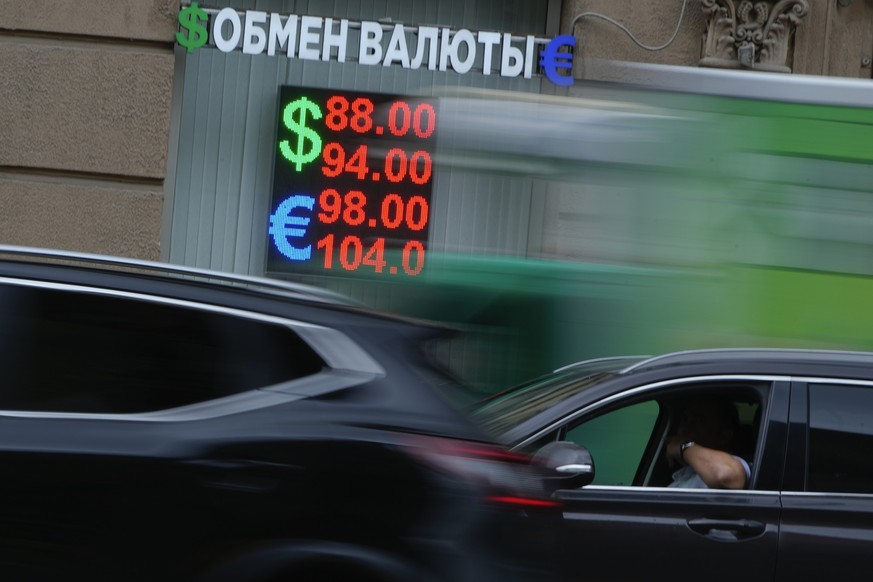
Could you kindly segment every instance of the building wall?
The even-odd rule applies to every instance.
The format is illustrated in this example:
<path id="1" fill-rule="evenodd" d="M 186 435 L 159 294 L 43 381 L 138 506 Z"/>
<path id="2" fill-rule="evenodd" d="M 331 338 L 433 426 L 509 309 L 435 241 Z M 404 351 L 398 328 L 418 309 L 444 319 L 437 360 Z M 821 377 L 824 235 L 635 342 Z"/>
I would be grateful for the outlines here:
<path id="1" fill-rule="evenodd" d="M 167 258 L 169 250 L 160 248 L 173 225 L 164 220 L 164 193 L 170 170 L 168 153 L 174 85 L 174 43 L 181 0 L 0 0 L 0 243 L 53 247 L 154 259 Z M 873 55 L 873 3 L 869 0 L 809 0 L 809 12 L 796 32 L 792 70 L 804 74 L 870 78 Z M 578 36 L 574 74 L 584 80 L 589 63 L 600 59 L 693 66 L 698 63 L 706 23 L 699 0 L 689 0 L 675 41 L 660 52 L 642 50 L 620 29 L 598 18 L 584 18 L 571 31 Z M 564 0 L 559 33 L 569 33 L 573 19 L 582 12 L 596 12 L 622 22 L 642 42 L 653 46 L 665 43 L 674 32 L 682 0 Z"/>
<path id="2" fill-rule="evenodd" d="M 795 72 L 815 75 L 866 78 L 871 79 L 871 58 L 873 58 L 873 3 L 869 0 L 850 0 L 848 6 L 841 6 L 838 1 L 811 0 L 809 13 L 801 27 L 797 30 L 795 53 Z"/>
<path id="3" fill-rule="evenodd" d="M 112 2 L 97 0 L 0 0 L 0 243 L 47 247 L 157 259 L 160 255 L 162 188 L 166 173 L 173 72 L 173 52 L 179 3 L 168 0 L 127 0 Z"/>
<path id="4" fill-rule="evenodd" d="M 219 270 L 263 275 L 267 253 L 270 205 L 279 87 L 285 85 L 406 95 L 446 96 L 472 89 L 539 94 L 545 81 L 536 75 L 531 79 L 482 74 L 480 61 L 469 74 L 417 68 L 371 66 L 358 64 L 356 32 L 352 26 L 347 62 L 305 60 L 264 54 L 247 55 L 237 51 L 226 53 L 207 45 L 188 54 L 178 46 L 175 84 L 179 122 L 172 127 L 170 179 L 165 184 L 165 225 L 162 257 L 170 262 Z M 429 250 L 525 254 L 532 185 L 529 181 L 490 175 L 484 172 L 450 171 L 445 163 L 439 165 L 435 175 Z M 542 0 L 452 0 L 428 1 L 388 0 L 378 3 L 350 3 L 339 0 L 211 0 L 206 8 L 256 9 L 285 15 L 294 14 L 375 21 L 389 15 L 396 21 L 414 25 L 429 22 L 456 29 L 489 30 L 546 36 L 550 33 L 548 3 Z M 442 99 L 439 146 L 453 152 L 469 135 L 454 136 L 447 118 L 460 115 Z"/>
<path id="5" fill-rule="evenodd" d="M 701 8 L 701 0 L 687 0 L 684 16 L 675 39 L 668 47 L 658 51 L 649 51 L 641 48 L 622 30 L 598 17 L 587 16 L 579 19 L 571 33 L 571 24 L 578 15 L 585 13 L 597 13 L 623 24 L 642 44 L 659 47 L 670 39 L 676 27 L 683 0 L 567 0 L 563 4 L 561 33 L 577 35 L 575 75 L 584 79 L 586 61 L 606 59 L 611 60 L 686 66 L 697 66 L 701 56 L 702 39 L 706 29 L 706 19 Z M 792 72 L 801 74 L 864 78 L 871 78 L 871 60 L 873 56 L 873 3 L 868 0 L 846 0 L 846 7 L 837 0 L 807 0 L 809 9 L 797 28 L 794 40 Z M 742 0 L 733 0 L 738 7 Z"/>
<path id="6" fill-rule="evenodd" d="M 574 34 L 577 38 L 576 55 L 578 60 L 574 71 L 577 77 L 584 77 L 584 65 L 586 59 L 601 59 L 690 66 L 696 66 L 701 54 L 701 34 L 705 26 L 705 20 L 700 7 L 700 0 L 688 0 L 675 40 L 662 50 L 652 51 L 641 48 L 621 29 L 597 16 L 580 16 L 573 27 L 573 21 L 582 14 L 596 13 L 624 25 L 639 42 L 650 47 L 658 47 L 668 42 L 676 29 L 683 0 L 566 0 L 563 5 L 561 34 Z"/>

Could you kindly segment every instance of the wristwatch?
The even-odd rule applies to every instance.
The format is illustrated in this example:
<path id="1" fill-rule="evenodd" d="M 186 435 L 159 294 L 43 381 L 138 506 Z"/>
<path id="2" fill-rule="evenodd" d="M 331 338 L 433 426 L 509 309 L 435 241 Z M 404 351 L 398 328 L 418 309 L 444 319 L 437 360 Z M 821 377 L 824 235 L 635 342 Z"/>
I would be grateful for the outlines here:
<path id="1" fill-rule="evenodd" d="M 684 454 L 686 450 L 690 447 L 695 445 L 695 441 L 687 441 L 683 443 L 682 443 L 679 450 L 680 454 L 680 458 L 684 463 Z"/>

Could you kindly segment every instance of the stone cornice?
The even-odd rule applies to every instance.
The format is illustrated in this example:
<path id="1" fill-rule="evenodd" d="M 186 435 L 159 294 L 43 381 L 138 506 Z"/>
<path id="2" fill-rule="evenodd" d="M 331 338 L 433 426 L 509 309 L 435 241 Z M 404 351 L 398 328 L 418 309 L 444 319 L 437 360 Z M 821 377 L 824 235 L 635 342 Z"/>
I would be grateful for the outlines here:
<path id="1" fill-rule="evenodd" d="M 739 0 L 701 0 L 702 9 L 708 17 L 707 27 L 703 40 L 703 56 L 700 62 L 701 66 L 728 68 L 746 68 L 777 72 L 791 72 L 790 57 L 792 53 L 794 34 L 798 25 L 809 11 L 808 0 Z"/>

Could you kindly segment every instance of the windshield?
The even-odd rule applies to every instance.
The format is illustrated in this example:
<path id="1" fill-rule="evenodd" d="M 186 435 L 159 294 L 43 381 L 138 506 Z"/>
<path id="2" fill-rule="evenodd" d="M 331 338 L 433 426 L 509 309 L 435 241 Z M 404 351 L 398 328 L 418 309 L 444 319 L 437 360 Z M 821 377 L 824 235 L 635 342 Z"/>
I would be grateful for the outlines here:
<path id="1" fill-rule="evenodd" d="M 492 434 L 500 435 L 547 409 L 591 386 L 615 376 L 617 372 L 627 366 L 640 361 L 642 357 L 630 357 L 595 360 L 567 367 L 504 391 L 480 402 L 472 408 L 471 413 L 475 420 Z"/>

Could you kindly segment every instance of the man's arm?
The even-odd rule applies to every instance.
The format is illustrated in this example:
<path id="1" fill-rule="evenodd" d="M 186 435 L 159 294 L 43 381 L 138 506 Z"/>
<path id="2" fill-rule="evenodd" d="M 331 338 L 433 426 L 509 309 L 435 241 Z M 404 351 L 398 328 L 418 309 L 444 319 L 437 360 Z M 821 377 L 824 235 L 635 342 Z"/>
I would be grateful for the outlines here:
<path id="1" fill-rule="evenodd" d="M 686 448 L 680 459 L 686 464 L 691 466 L 708 487 L 718 489 L 741 489 L 745 488 L 747 481 L 746 469 L 738 459 L 728 453 L 719 450 L 708 448 L 698 444 Z"/>

